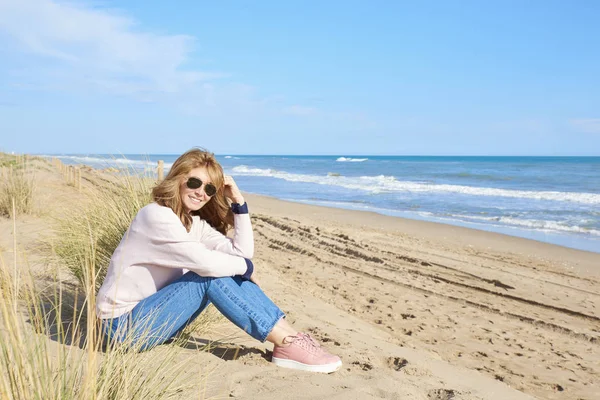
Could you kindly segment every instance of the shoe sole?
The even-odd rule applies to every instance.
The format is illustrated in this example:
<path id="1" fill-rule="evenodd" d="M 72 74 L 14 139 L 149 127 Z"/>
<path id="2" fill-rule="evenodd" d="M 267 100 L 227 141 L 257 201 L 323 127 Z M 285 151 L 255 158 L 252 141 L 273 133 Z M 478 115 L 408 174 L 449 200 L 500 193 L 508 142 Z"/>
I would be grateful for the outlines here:
<path id="1" fill-rule="evenodd" d="M 272 359 L 273 363 L 281 367 L 299 370 L 312 372 L 329 373 L 337 371 L 342 365 L 342 360 L 332 364 L 314 365 L 304 364 L 299 362 L 287 359 L 282 359 L 274 357 Z"/>

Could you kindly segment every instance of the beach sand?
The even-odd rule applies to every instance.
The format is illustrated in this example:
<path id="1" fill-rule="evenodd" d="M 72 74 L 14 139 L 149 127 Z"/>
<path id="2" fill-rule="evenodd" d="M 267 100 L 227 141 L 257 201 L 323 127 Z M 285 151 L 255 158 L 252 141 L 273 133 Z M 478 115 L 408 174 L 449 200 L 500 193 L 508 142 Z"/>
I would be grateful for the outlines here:
<path id="1" fill-rule="evenodd" d="M 310 333 L 345 362 L 338 372 L 331 374 L 314 374 L 278 368 L 269 362 L 271 345 L 256 342 L 225 321 L 216 333 L 196 340 L 221 339 L 211 352 L 196 353 L 187 371 L 191 380 L 211 371 L 201 390 L 207 397 L 253 399 L 600 399 L 600 254 L 580 251 L 515 237 L 435 223 L 287 202 L 256 195 L 246 194 L 255 230 L 256 246 L 254 262 L 265 292 L 279 305 L 296 328 Z M 58 172 L 46 167 L 37 173 L 39 206 L 45 213 L 17 218 L 18 247 L 27 254 L 30 264 L 42 270 L 44 261 L 42 239 L 53 235 L 53 217 L 70 209 L 68 204 L 82 198 L 75 188 L 66 184 Z M 0 250 L 9 267 L 12 257 L 12 221 L 0 218 Z M 86 172 L 84 189 L 99 172 Z M 182 394 L 182 398 L 198 398 L 197 392 Z M 187 352 L 197 352 L 191 343 Z"/>

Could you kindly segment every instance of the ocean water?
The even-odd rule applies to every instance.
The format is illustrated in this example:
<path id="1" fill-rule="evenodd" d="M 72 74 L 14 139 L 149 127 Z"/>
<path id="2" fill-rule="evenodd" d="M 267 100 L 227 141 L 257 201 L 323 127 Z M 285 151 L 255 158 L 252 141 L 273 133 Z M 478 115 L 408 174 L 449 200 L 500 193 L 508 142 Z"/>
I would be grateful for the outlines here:
<path id="1" fill-rule="evenodd" d="M 243 191 L 299 202 L 349 209 L 371 211 L 387 215 L 452 224 L 508 234 L 600 253 L 600 157 L 494 157 L 340 156 L 294 156 L 218 155 L 218 159 L 227 174 L 233 175 Z M 66 164 L 85 164 L 100 168 L 112 166 L 133 168 L 138 171 L 154 171 L 159 159 L 164 160 L 166 169 L 176 160 L 176 155 L 132 155 L 119 156 L 97 155 L 57 155 Z"/>

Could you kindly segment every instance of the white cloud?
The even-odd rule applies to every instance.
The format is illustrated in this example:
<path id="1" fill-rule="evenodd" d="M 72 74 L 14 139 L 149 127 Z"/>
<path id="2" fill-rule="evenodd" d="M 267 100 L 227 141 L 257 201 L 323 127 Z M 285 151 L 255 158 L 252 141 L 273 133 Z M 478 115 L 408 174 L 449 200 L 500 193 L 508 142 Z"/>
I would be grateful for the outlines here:
<path id="1" fill-rule="evenodd" d="M 229 74 L 218 71 L 205 71 L 190 67 L 194 58 L 196 38 L 188 35 L 151 32 L 133 18 L 118 10 L 94 7 L 91 0 L 0 0 L 0 57 L 3 61 L 0 67 L 0 84 L 19 91 L 67 92 L 93 96 L 99 94 L 122 96 L 142 102 L 154 102 L 174 108 L 183 113 L 209 120 L 216 126 L 233 126 L 245 129 L 259 126 L 264 130 L 279 124 L 288 125 L 288 119 L 303 115 L 305 122 L 316 126 L 338 124 L 354 129 L 361 125 L 355 123 L 356 115 L 333 112 L 297 104 L 297 100 L 286 100 L 286 96 L 279 93 L 264 94 L 256 87 L 229 79 Z M 282 128 L 271 128 L 276 132 Z"/>
<path id="2" fill-rule="evenodd" d="M 47 0 L 0 0 L 0 32 L 9 38 L 9 42 L 17 53 L 35 58 L 37 67 L 30 69 L 28 80 L 35 80 L 38 85 L 48 81 L 54 82 L 53 87 L 60 85 L 82 89 L 81 85 L 108 92 L 126 95 L 138 95 L 146 99 L 160 93 L 175 93 L 189 89 L 190 85 L 225 76 L 221 73 L 192 70 L 186 70 L 184 66 L 193 51 L 195 39 L 187 35 L 157 34 L 141 30 L 134 19 L 123 15 L 114 10 L 96 9 L 81 3 L 70 3 Z M 23 78 L 21 72 L 16 78 Z"/>
<path id="3" fill-rule="evenodd" d="M 600 133 L 600 118 L 589 118 L 585 119 L 572 119 L 568 122 L 578 130 L 587 133 Z"/>

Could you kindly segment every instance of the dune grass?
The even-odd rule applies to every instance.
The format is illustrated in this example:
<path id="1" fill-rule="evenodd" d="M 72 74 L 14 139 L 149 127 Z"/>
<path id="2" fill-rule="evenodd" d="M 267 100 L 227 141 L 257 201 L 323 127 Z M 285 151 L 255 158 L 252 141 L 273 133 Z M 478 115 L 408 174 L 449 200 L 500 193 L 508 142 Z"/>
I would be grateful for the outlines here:
<path id="1" fill-rule="evenodd" d="M 1 164 L 0 171 L 1 180 L 0 181 L 0 216 L 12 217 L 13 211 L 17 214 L 30 214 L 33 210 L 33 198 L 35 190 L 35 181 L 33 171 L 29 169 L 25 161 L 19 162 L 4 155 L 0 160 Z"/>
<path id="2" fill-rule="evenodd" d="M 110 181 L 102 181 L 101 185 L 87 191 L 88 201 L 79 204 L 77 211 L 57 221 L 57 240 L 53 241 L 52 246 L 59 263 L 67 268 L 77 279 L 81 283 L 85 282 L 84 269 L 85 261 L 89 254 L 94 254 L 94 264 L 96 268 L 95 284 L 97 290 L 104 278 L 109 264 L 110 258 L 138 211 L 151 201 L 151 189 L 154 183 L 152 179 L 131 174 L 127 174 Z"/>

